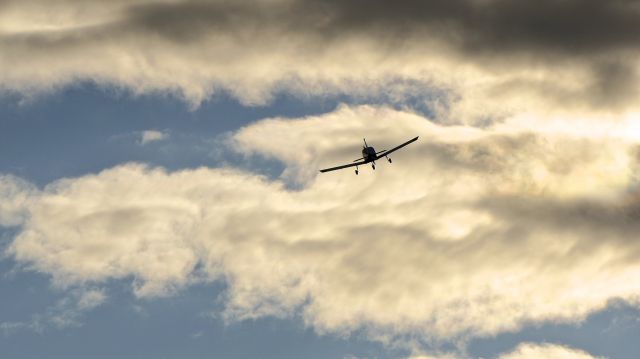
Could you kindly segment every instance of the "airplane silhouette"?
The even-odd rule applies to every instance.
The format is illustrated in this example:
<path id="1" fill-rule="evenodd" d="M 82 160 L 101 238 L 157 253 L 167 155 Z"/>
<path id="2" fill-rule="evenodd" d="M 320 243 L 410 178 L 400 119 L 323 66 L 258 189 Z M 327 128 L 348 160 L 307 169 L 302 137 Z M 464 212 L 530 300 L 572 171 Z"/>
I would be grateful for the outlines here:
<path id="1" fill-rule="evenodd" d="M 375 161 L 383 157 L 387 159 L 389 163 L 392 163 L 392 159 L 387 156 L 391 153 L 417 140 L 418 140 L 419 136 L 418 136 L 408 141 L 389 150 L 384 150 L 376 152 L 374 148 L 367 145 L 365 138 L 364 140 L 364 145 L 362 151 L 362 157 L 357 159 L 353 161 L 354 163 L 328 168 L 320 170 L 322 173 L 331 171 L 338 170 L 350 167 L 356 167 L 355 174 L 358 175 L 358 166 L 369 163 L 371 163 L 374 171 L 375 169 Z"/>

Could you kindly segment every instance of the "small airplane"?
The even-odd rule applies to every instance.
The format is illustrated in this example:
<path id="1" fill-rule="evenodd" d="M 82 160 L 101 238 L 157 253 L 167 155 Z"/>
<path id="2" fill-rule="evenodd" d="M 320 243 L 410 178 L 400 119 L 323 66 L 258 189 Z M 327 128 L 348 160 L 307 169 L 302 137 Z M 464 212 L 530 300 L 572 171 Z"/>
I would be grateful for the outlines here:
<path id="1" fill-rule="evenodd" d="M 369 163 L 371 163 L 374 171 L 375 169 L 375 161 L 383 157 L 387 159 L 389 163 L 392 163 L 392 159 L 387 156 L 391 153 L 417 140 L 418 140 L 419 136 L 418 136 L 408 141 L 389 150 L 384 150 L 376 152 L 374 148 L 367 145 L 365 138 L 364 140 L 364 145 L 362 151 L 362 157 L 357 159 L 353 161 L 354 163 L 333 167 L 320 170 L 322 173 L 346 168 L 356 166 L 355 173 L 358 176 L 358 166 Z"/>

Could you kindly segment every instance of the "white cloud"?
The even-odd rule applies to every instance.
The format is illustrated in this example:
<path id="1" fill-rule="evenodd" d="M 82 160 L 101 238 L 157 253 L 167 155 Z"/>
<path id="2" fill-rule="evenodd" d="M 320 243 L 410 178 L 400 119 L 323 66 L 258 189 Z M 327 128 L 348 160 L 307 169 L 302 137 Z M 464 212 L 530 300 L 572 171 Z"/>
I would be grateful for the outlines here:
<path id="1" fill-rule="evenodd" d="M 93 309 L 105 303 L 107 299 L 104 289 L 90 289 L 81 293 L 77 301 L 77 305 L 76 305 L 78 309 L 84 311 Z"/>
<path id="2" fill-rule="evenodd" d="M 415 355 L 410 357 L 409 359 L 460 359 L 460 356 L 459 356 L 455 354 L 443 354 L 439 355 L 425 354 L 421 354 L 419 355 Z"/>
<path id="3" fill-rule="evenodd" d="M 513 352 L 499 356 L 500 359 L 539 359 L 543 358 L 556 359 L 597 359 L 602 357 L 595 357 L 586 352 L 564 346 L 553 344 L 539 344 L 525 343 L 519 345 Z"/>
<path id="4" fill-rule="evenodd" d="M 140 145 L 145 145 L 152 142 L 166 140 L 169 136 L 169 134 L 165 132 L 154 130 L 145 130 L 140 133 Z"/>
<path id="5" fill-rule="evenodd" d="M 602 357 L 595 357 L 584 351 L 577 349 L 557 344 L 553 344 L 521 343 L 510 352 L 497 356 L 497 359 L 606 359 Z M 468 355 L 464 355 L 452 353 L 446 353 L 444 354 L 420 354 L 411 356 L 409 359 L 461 359 L 468 358 Z"/>
<path id="6" fill-rule="evenodd" d="M 35 191 L 35 187 L 22 179 L 9 175 L 0 175 L 0 197 L 3 201 L 0 201 L 0 226 L 11 226 L 23 223 L 27 214 L 25 210 L 28 202 Z"/>
<path id="7" fill-rule="evenodd" d="M 138 296 L 166 295 L 203 278 L 228 281 L 225 316 L 229 321 L 268 315 L 285 316 L 300 312 L 306 323 L 321 332 L 349 332 L 364 328 L 374 337 L 412 333 L 445 340 L 466 335 L 488 335 L 517 329 L 525 323 L 549 321 L 578 321 L 616 297 L 634 302 L 640 289 L 636 239 L 635 149 L 636 143 L 629 138 L 540 131 L 517 130 L 517 122 L 483 129 L 461 126 L 442 126 L 416 115 L 380 107 L 344 107 L 326 115 L 297 119 L 270 119 L 248 126 L 233 135 L 234 147 L 243 153 L 274 157 L 287 164 L 282 181 L 271 181 L 258 175 L 228 168 L 203 168 L 173 172 L 136 164 L 121 165 L 96 174 L 54 182 L 8 210 L 24 212 L 22 228 L 8 250 L 16 260 L 51 275 L 58 284 L 97 283 L 114 278 L 135 277 L 134 290 Z M 375 172 L 365 167 L 357 178 L 350 170 L 317 175 L 318 168 L 348 161 L 358 156 L 362 136 L 378 149 L 387 148 L 419 134 L 420 140 L 394 155 L 394 164 L 381 163 Z M 303 183 L 299 190 L 288 190 L 283 181 Z"/>
<path id="8" fill-rule="evenodd" d="M 49 326 L 59 328 L 78 327 L 82 325 L 81 320 L 85 313 L 105 303 L 107 299 L 107 297 L 103 289 L 87 288 L 77 288 L 70 291 L 69 295 L 61 299 L 53 306 L 48 309 L 43 315 L 37 316 L 37 320 L 40 322 L 41 330 L 45 329 Z"/>

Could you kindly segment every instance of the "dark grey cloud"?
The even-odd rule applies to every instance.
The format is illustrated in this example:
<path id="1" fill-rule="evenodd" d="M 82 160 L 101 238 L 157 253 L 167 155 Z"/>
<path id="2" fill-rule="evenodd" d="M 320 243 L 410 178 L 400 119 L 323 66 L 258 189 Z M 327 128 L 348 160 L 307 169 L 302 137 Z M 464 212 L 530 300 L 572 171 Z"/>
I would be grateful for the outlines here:
<path id="1" fill-rule="evenodd" d="M 359 36 L 389 39 L 400 47 L 407 40 L 419 40 L 420 36 L 442 37 L 455 43 L 463 49 L 477 52 L 548 51 L 571 55 L 599 53 L 622 49 L 637 49 L 640 44 L 640 34 L 637 30 L 640 22 L 640 8 L 636 1 L 624 0 L 605 1 L 593 0 L 552 0 L 530 1 L 489 0 L 485 1 L 451 0 L 422 1 L 416 0 L 393 1 L 338 0 L 318 1 L 312 0 L 280 3 L 222 2 L 193 1 L 181 3 L 153 3 L 130 7 L 125 23 L 181 41 L 198 36 L 199 31 L 251 30 L 259 34 L 263 30 L 282 27 L 300 33 L 313 34 L 328 40 L 336 40 L 346 36 Z"/>
<path id="2" fill-rule="evenodd" d="M 594 82 L 589 86 L 593 89 L 591 98 L 594 103 L 598 105 L 619 105 L 637 99 L 638 95 L 637 84 L 640 83 L 636 69 L 632 65 L 630 59 L 624 60 L 610 60 L 597 63 L 593 66 L 594 75 Z"/>
<path id="3" fill-rule="evenodd" d="M 219 88 L 224 88 L 251 102 L 264 102 L 275 88 L 295 88 L 299 93 L 311 88 L 318 92 L 349 88 L 345 92 L 366 91 L 360 81 L 386 82 L 401 79 L 427 82 L 431 76 L 443 83 L 452 70 L 432 67 L 446 62 L 453 68 L 470 65 L 494 78 L 486 90 L 500 95 L 514 92 L 555 99 L 554 105 L 574 104 L 601 107 L 618 107 L 629 105 L 637 95 L 635 59 L 640 46 L 640 33 L 636 31 L 640 18 L 640 8 L 635 1 L 562 0 L 518 1 L 497 0 L 373 1 L 356 0 L 298 1 L 199 1 L 165 2 L 148 1 L 90 2 L 60 1 L 49 4 L 35 0 L 24 3 L 5 2 L 8 19 L 6 29 L 0 27 L 0 65 L 14 71 L 0 75 L 0 86 L 12 89 L 26 87 L 47 87 L 87 78 L 100 82 L 113 83 L 141 91 L 177 89 L 196 104 Z M 71 20 L 48 24 L 34 15 L 49 5 Z M 576 69 L 588 74 L 572 73 L 560 80 L 558 75 Z"/>
<path id="4" fill-rule="evenodd" d="M 479 207 L 486 209 L 515 225 L 529 228 L 550 229 L 557 233 L 581 233 L 577 237 L 584 241 L 592 240 L 601 244 L 611 243 L 620 240 L 626 241 L 628 245 L 633 243 L 634 234 L 640 232 L 640 204 L 636 201 L 629 203 L 618 203 L 584 199 L 564 200 L 548 197 L 533 198 L 508 196 L 495 196 L 478 202 Z M 638 247 L 639 243 L 634 246 Z"/>
<path id="5" fill-rule="evenodd" d="M 520 1 L 498 0 L 477 1 L 459 0 L 420 1 L 416 0 L 394 1 L 337 0 L 321 1 L 311 0 L 280 4 L 233 2 L 211 2 L 201 1 L 173 4 L 152 4 L 130 7 L 126 21 L 113 28 L 118 31 L 131 27 L 160 36 L 171 41 L 188 42 L 219 32 L 232 35 L 246 46 L 255 46 L 255 39 L 266 38 L 265 42 L 272 43 L 274 35 L 282 45 L 301 36 L 305 45 L 300 51 L 309 55 L 322 53 L 330 44 L 354 38 L 373 41 L 385 53 L 431 46 L 429 40 L 436 39 L 450 46 L 464 56 L 470 56 L 469 62 L 486 61 L 498 71 L 501 66 L 512 61 L 523 61 L 546 64 L 573 61 L 590 66 L 594 80 L 584 84 L 584 91 L 577 94 L 563 93 L 552 84 L 527 82 L 522 85 L 547 94 L 554 93 L 562 101 L 578 101 L 586 99 L 595 106 L 616 106 L 632 100 L 637 94 L 634 88 L 637 78 L 630 57 L 619 57 L 624 51 L 634 53 L 640 49 L 640 7 L 636 1 L 564 0 Z"/>
<path id="6" fill-rule="evenodd" d="M 400 48 L 408 42 L 419 44 L 421 37 L 438 37 L 469 53 L 492 54 L 519 53 L 558 54 L 571 56 L 601 54 L 617 50 L 637 50 L 640 46 L 640 34 L 637 30 L 640 22 L 640 7 L 635 0 L 562 0 L 519 1 L 499 0 L 437 0 L 431 1 L 407 0 L 390 2 L 382 0 L 311 0 L 307 1 L 260 2 L 202 1 L 133 3 L 124 8 L 124 17 L 95 29 L 97 34 L 122 33 L 135 29 L 147 32 L 172 41 L 183 42 L 195 41 L 201 36 L 219 33 L 239 35 L 243 33 L 261 37 L 279 29 L 281 35 L 304 35 L 335 42 L 346 37 L 355 36 L 389 41 L 384 43 Z M 79 36 L 87 35 L 86 29 L 76 29 Z M 60 34 L 47 33 L 49 37 L 60 38 Z M 66 38 L 72 41 L 75 36 L 67 34 Z M 317 42 L 316 47 L 324 46 L 324 42 Z"/>

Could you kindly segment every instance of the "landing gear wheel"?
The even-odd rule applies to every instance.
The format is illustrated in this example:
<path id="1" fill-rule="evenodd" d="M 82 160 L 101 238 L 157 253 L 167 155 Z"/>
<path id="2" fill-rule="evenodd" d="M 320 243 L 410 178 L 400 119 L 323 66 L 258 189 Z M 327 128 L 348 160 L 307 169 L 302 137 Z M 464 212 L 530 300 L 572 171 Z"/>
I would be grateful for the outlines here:
<path id="1" fill-rule="evenodd" d="M 372 167 L 374 171 L 375 169 L 375 164 L 372 164 Z"/>
<path id="2" fill-rule="evenodd" d="M 389 163 L 393 163 L 392 162 L 391 158 L 387 158 Z"/>
<path id="3" fill-rule="evenodd" d="M 355 173 L 357 175 L 358 175 L 358 171 L 356 168 Z"/>

